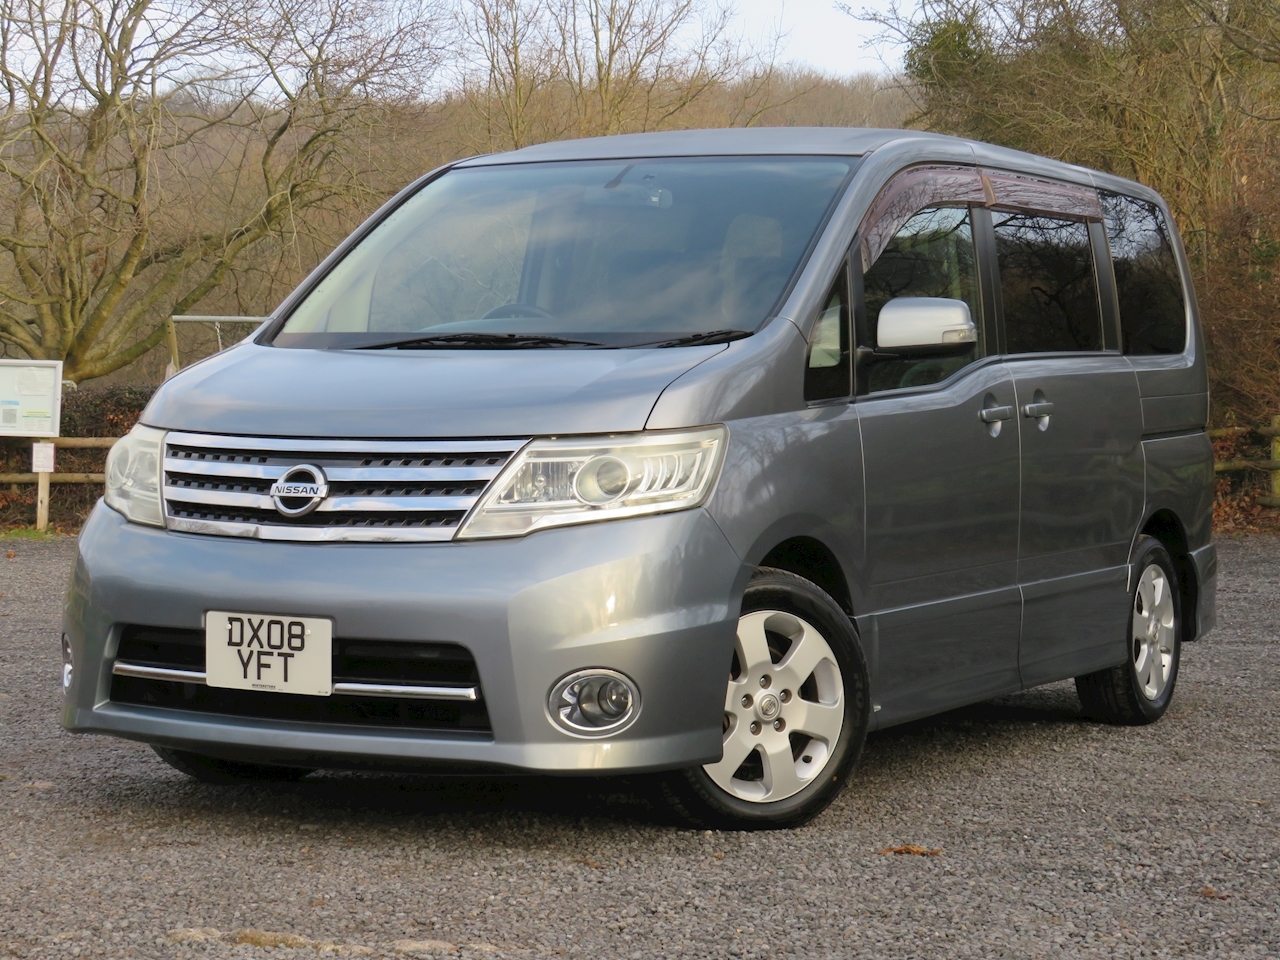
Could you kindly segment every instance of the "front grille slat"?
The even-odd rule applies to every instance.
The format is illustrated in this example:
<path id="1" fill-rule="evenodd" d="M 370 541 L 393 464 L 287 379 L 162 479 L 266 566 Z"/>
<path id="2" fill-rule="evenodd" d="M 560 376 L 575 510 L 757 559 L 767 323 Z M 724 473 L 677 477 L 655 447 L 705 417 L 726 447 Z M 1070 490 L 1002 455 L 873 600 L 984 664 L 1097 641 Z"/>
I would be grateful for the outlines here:
<path id="1" fill-rule="evenodd" d="M 394 441 L 228 437 L 174 432 L 166 435 L 163 488 L 167 526 L 182 532 L 272 540 L 428 542 L 450 540 L 463 519 L 526 439 Z M 273 482 L 301 464 L 320 468 L 328 482 L 328 495 L 312 512 L 294 517 L 280 511 L 270 493 Z M 307 502 L 302 498 L 289 501 L 290 506 Z"/>
<path id="2" fill-rule="evenodd" d="M 434 507 L 439 510 L 466 511 L 477 501 L 478 496 L 418 496 L 414 497 L 400 496 L 330 496 L 317 509 L 317 513 L 364 512 L 390 512 L 421 511 L 425 506 Z"/>
<path id="3" fill-rule="evenodd" d="M 324 469 L 331 482 L 358 481 L 390 482 L 395 481 L 419 482 L 442 481 L 490 481 L 500 472 L 501 466 L 473 466 L 362 467 L 329 466 Z M 267 488 L 288 469 L 288 465 L 268 465 L 196 460 L 169 456 L 164 462 L 164 470 L 169 474 L 188 476 L 194 480 L 208 478 L 235 478 L 264 481 Z"/>
<path id="4" fill-rule="evenodd" d="M 186 475 L 209 476 L 220 478 L 234 478 L 263 479 L 269 482 L 279 478 L 288 468 L 282 465 L 267 465 L 203 460 L 170 456 L 164 459 L 164 469 L 168 474 L 179 473 Z"/>
<path id="5" fill-rule="evenodd" d="M 291 461 L 304 454 L 313 456 L 326 453 L 369 454 L 375 451 L 384 456 L 462 455 L 471 456 L 488 452 L 505 452 L 508 456 L 523 446 L 526 440 L 506 438 L 487 440 L 400 440 L 293 439 L 266 437 L 249 438 L 210 434 L 171 432 L 166 439 L 169 446 L 191 448 L 228 455 L 252 451 L 286 455 Z M 315 462 L 303 459 L 295 462 Z"/>
<path id="6" fill-rule="evenodd" d="M 271 497 L 264 494 L 246 493 L 223 489 L 208 490 L 191 487 L 183 488 L 165 485 L 164 492 L 166 500 L 171 502 L 178 501 L 185 503 L 210 504 L 227 507 L 243 507 L 264 510 L 274 510 L 274 503 Z"/>

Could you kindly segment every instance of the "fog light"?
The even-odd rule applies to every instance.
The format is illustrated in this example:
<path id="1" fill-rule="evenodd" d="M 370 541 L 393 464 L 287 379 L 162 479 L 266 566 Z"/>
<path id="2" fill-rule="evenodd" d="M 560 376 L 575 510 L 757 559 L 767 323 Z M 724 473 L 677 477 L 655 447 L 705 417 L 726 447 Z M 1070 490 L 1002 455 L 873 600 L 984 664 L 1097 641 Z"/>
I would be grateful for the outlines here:
<path id="1" fill-rule="evenodd" d="M 68 639 L 64 633 L 61 639 L 62 657 L 63 661 L 62 674 L 62 686 L 65 693 L 69 691 L 73 677 L 73 660 L 71 648 Z"/>
<path id="2" fill-rule="evenodd" d="M 561 729 L 575 736 L 588 737 L 601 737 L 614 735 L 629 726 L 638 716 L 640 705 L 639 689 L 632 680 L 619 672 L 602 668 L 594 668 L 575 672 L 563 678 L 552 687 L 548 701 L 549 715 Z"/>

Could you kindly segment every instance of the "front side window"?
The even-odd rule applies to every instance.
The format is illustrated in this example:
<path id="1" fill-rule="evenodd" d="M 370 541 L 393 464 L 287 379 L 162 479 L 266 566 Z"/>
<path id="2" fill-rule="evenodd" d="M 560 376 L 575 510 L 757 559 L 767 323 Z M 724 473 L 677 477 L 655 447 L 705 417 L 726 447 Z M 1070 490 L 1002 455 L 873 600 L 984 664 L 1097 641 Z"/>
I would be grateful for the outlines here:
<path id="1" fill-rule="evenodd" d="M 865 273 L 863 278 L 867 345 L 874 347 L 880 311 L 890 300 L 901 297 L 926 297 L 962 300 L 968 305 L 972 319 L 981 327 L 981 314 L 972 222 L 968 208 L 938 206 L 917 212 L 896 232 L 879 257 Z M 868 392 L 937 383 L 973 361 L 980 354 L 977 346 L 965 353 L 935 358 L 874 358 L 864 369 Z"/>
<path id="2" fill-rule="evenodd" d="M 806 401 L 825 400 L 850 396 L 852 376 L 849 327 L 849 297 L 846 265 L 842 268 L 826 299 L 810 336 L 808 359 L 804 389 Z"/>
<path id="3" fill-rule="evenodd" d="M 741 157 L 528 163 L 455 169 L 426 185 L 365 237 L 317 286 L 292 313 L 274 341 L 280 346 L 358 346 L 403 340 L 406 334 L 568 338 L 591 345 L 624 346 L 726 330 L 753 332 L 771 315 L 855 165 L 854 159 Z"/>
<path id="4" fill-rule="evenodd" d="M 1158 205 L 1126 196 L 1102 193 L 1102 210 L 1113 262 L 1119 304 L 1123 350 L 1127 355 L 1178 354 L 1185 350 L 1187 329 L 1186 311 L 1180 274 L 1166 224 Z"/>
<path id="5" fill-rule="evenodd" d="M 1099 351 L 1103 349 L 1102 319 L 1088 226 L 1083 221 L 1025 213 L 997 213 L 993 214 L 1008 352 L 1012 354 L 1063 351 Z"/>

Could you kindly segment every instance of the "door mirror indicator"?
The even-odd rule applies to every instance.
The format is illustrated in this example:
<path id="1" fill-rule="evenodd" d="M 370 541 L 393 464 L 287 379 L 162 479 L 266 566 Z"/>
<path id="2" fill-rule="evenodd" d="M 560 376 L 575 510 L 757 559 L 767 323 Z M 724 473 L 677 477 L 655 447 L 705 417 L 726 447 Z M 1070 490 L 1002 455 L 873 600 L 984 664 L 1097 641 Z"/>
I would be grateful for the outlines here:
<path id="1" fill-rule="evenodd" d="M 977 342 L 977 329 L 971 317 L 969 307 L 963 300 L 931 297 L 900 297 L 888 301 L 881 309 L 876 333 L 878 349 L 899 352 L 906 350 L 925 350 L 934 351 L 967 350 Z"/>

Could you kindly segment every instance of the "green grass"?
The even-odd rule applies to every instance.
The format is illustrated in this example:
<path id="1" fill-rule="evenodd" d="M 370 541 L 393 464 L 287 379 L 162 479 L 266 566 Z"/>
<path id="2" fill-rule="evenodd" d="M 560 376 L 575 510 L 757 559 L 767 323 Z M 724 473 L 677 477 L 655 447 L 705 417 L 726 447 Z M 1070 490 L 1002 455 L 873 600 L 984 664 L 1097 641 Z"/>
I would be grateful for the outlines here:
<path id="1" fill-rule="evenodd" d="M 19 527 L 0 531 L 0 540 L 6 541 L 21 540 L 34 540 L 41 541 L 58 539 L 67 535 L 52 530 L 40 531 L 32 527 Z"/>

